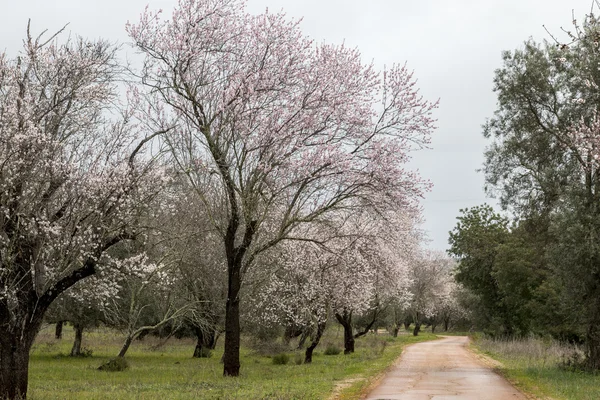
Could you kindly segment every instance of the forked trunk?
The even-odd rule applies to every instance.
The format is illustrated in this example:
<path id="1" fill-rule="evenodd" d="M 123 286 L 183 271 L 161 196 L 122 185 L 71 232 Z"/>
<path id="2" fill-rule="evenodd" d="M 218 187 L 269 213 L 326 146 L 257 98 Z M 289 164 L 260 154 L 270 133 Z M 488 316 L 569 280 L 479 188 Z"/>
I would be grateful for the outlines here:
<path id="1" fill-rule="evenodd" d="M 352 313 L 345 310 L 342 314 L 336 313 L 336 318 L 341 325 L 343 326 L 344 330 L 344 354 L 349 354 L 355 351 L 354 347 L 355 343 L 354 337 L 352 329 Z"/>
<path id="2" fill-rule="evenodd" d="M 194 329 L 197 339 L 197 341 L 193 356 L 194 358 L 198 358 L 207 357 L 208 351 L 214 349 L 216 342 L 216 332 L 212 329 L 206 331 L 200 328 L 196 327 Z"/>
<path id="3" fill-rule="evenodd" d="M 326 322 L 321 322 L 317 324 L 317 328 L 315 334 L 312 339 L 311 344 L 307 348 L 305 352 L 305 358 L 304 363 L 308 364 L 312 363 L 312 357 L 314 349 L 317 347 L 324 332 L 326 326 Z"/>
<path id="4" fill-rule="evenodd" d="M 84 328 L 83 327 L 83 326 L 79 324 L 75 324 L 74 326 L 75 336 L 74 342 L 70 353 L 70 356 L 80 356 L 81 354 L 82 337 Z"/>

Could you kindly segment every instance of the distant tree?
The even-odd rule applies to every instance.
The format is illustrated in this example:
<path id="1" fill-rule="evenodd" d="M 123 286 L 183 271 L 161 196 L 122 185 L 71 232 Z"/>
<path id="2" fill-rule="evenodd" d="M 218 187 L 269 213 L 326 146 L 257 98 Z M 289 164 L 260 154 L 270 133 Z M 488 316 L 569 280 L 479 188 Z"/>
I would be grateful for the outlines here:
<path id="1" fill-rule="evenodd" d="M 502 296 L 494 275 L 497 265 L 498 248 L 507 241 L 509 236 L 508 221 L 495 212 L 490 206 L 484 205 L 462 210 L 456 226 L 450 234 L 450 246 L 449 253 L 457 258 L 456 280 L 477 295 L 486 318 L 485 325 L 503 334 L 511 335 L 515 332 L 510 312 L 502 302 Z"/>

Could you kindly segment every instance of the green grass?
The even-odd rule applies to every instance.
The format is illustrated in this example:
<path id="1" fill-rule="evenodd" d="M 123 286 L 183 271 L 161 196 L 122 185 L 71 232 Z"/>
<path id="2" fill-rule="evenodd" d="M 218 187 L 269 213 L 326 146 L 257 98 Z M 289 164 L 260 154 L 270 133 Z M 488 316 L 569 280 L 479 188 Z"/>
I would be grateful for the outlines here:
<path id="1" fill-rule="evenodd" d="M 570 371 L 560 367 L 561 362 L 575 353 L 580 353 L 581 350 L 573 346 L 562 345 L 552 340 L 530 339 L 507 341 L 495 341 L 487 339 L 478 339 L 475 343 L 475 347 L 480 351 L 504 364 L 497 370 L 514 384 L 527 392 L 540 397 L 550 397 L 557 400 L 600 400 L 600 374 L 594 374 L 576 371 Z"/>
<path id="2" fill-rule="evenodd" d="M 404 344 L 436 338 L 427 332 L 416 338 L 406 335 L 395 338 L 369 335 L 356 341 L 356 353 L 349 355 L 324 356 L 322 352 L 327 342 L 342 342 L 343 338 L 335 328 L 329 331 L 315 353 L 311 365 L 297 365 L 293 362 L 283 365 L 274 365 L 271 358 L 259 355 L 247 346 L 241 348 L 241 376 L 237 378 L 226 378 L 222 376 L 222 365 L 220 361 L 223 349 L 218 347 L 211 358 L 195 359 L 191 357 L 194 349 L 194 341 L 190 339 L 178 340 L 173 339 L 157 349 L 158 339 L 149 337 L 132 345 L 126 357 L 130 367 L 124 372 L 98 372 L 97 367 L 117 355 L 123 338 L 111 331 L 101 330 L 85 333 L 83 346 L 94 351 L 91 357 L 75 358 L 64 356 L 69 353 L 72 342 L 71 330 L 67 328 L 63 340 L 53 340 L 51 329 L 47 328 L 41 332 L 32 351 L 30 366 L 29 398 L 34 400 L 53 399 L 142 399 L 146 400 L 197 399 L 327 399 L 339 384 L 355 378 L 350 385 L 339 393 L 342 399 L 353 399 L 368 385 L 369 379 L 385 370 L 400 354 Z"/>

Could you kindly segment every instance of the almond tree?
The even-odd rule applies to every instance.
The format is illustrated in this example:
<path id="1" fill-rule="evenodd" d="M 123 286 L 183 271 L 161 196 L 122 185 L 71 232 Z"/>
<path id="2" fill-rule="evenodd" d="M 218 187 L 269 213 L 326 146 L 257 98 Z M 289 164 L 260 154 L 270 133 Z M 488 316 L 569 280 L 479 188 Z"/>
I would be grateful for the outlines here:
<path id="1" fill-rule="evenodd" d="M 394 299 L 402 303 L 408 300 L 408 281 L 406 271 L 406 258 L 404 253 L 415 241 L 409 239 L 414 229 L 406 225 L 414 221 L 410 218 L 396 218 L 385 221 L 370 214 L 371 224 L 363 217 L 352 221 L 345 221 L 342 227 L 336 230 L 322 226 L 301 235 L 312 240 L 296 241 L 287 241 L 274 248 L 270 254 L 277 266 L 255 300 L 254 315 L 263 318 L 268 323 L 290 322 L 294 325 L 307 328 L 311 334 L 311 342 L 306 350 L 305 363 L 311 362 L 313 351 L 319 343 L 329 318 L 333 315 L 344 328 L 344 346 L 346 354 L 354 352 L 354 339 L 362 335 L 353 333 L 352 316 L 372 310 L 375 300 L 382 306 Z M 385 232 L 390 235 L 380 235 Z"/>
<path id="2" fill-rule="evenodd" d="M 389 203 L 405 206 L 415 200 L 426 185 L 416 174 L 408 172 L 405 167 L 409 150 L 427 143 L 435 124 L 430 114 L 437 104 L 423 100 L 418 93 L 412 73 L 403 66 L 396 64 L 383 73 L 362 62 L 359 51 L 342 46 L 313 43 L 300 32 L 299 21 L 291 21 L 282 14 L 248 15 L 243 2 L 238 0 L 182 0 L 169 19 L 161 20 L 161 12 L 144 11 L 138 24 L 130 24 L 127 29 L 137 48 L 146 56 L 141 78 L 147 89 L 145 95 L 150 103 L 148 119 L 160 130 L 175 124 L 177 128 L 167 138 L 174 161 L 186 174 L 222 239 L 224 256 L 227 261 L 228 287 L 225 329 L 224 375 L 237 376 L 239 372 L 240 310 L 240 290 L 244 277 L 251 272 L 254 259 L 261 253 L 291 236 L 295 227 L 308 222 L 327 219 L 327 214 Z"/>
<path id="3" fill-rule="evenodd" d="M 0 398 L 25 398 L 27 390 L 29 351 L 48 307 L 63 292 L 82 279 L 94 274 L 104 253 L 120 242 L 134 237 L 137 217 L 152 197 L 161 180 L 156 176 L 151 177 L 150 162 L 136 157 L 145 141 L 139 135 L 129 109 L 124 108 L 119 115 L 116 81 L 121 70 L 115 60 L 116 47 L 106 42 L 71 39 L 61 45 L 54 36 L 47 38 L 30 36 L 29 29 L 22 52 L 15 59 L 0 53 Z"/>

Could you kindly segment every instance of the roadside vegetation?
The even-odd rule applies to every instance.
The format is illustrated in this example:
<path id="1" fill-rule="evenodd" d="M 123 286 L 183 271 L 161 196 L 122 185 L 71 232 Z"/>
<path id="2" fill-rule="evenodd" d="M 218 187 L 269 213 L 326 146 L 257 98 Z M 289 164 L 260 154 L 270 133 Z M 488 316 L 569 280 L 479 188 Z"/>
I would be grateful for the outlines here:
<path id="1" fill-rule="evenodd" d="M 523 339 L 502 339 L 476 338 L 474 342 L 476 348 L 483 353 L 501 362 L 502 365 L 497 367 L 498 371 L 506 377 L 514 384 L 525 391 L 541 398 L 548 397 L 557 400 L 595 400 L 600 398 L 600 374 L 585 372 L 576 368 L 584 356 L 584 350 L 581 346 L 560 342 L 550 339 L 531 338 Z"/>
<path id="2" fill-rule="evenodd" d="M 221 358 L 224 348 L 219 344 L 209 358 L 191 358 L 196 340 L 172 338 L 165 343 L 164 339 L 149 336 L 132 344 L 127 357 L 129 368 L 121 372 L 106 372 L 96 369 L 118 353 L 124 337 L 110 330 L 100 328 L 89 332 L 85 338 L 83 346 L 85 356 L 68 357 L 74 335 L 69 327 L 64 330 L 64 338 L 58 341 L 49 327 L 41 331 L 32 349 L 30 375 L 30 398 L 34 400 L 75 398 L 80 399 L 299 399 L 328 399 L 335 391 L 337 399 L 354 399 L 368 386 L 370 379 L 384 371 L 400 354 L 404 345 L 436 338 L 431 333 L 423 332 L 418 337 L 402 332 L 396 338 L 384 333 L 377 335 L 369 334 L 356 341 L 355 353 L 350 354 L 324 355 L 325 346 L 314 353 L 312 364 L 297 363 L 299 353 L 293 351 L 293 343 L 287 347 L 278 341 L 259 344 L 247 336 L 242 338 L 241 363 L 247 367 L 237 380 L 223 376 Z M 322 340 L 324 344 L 343 343 L 343 330 L 331 329 Z M 281 354 L 282 348 L 287 348 L 288 362 L 282 365 L 273 364 L 273 359 Z"/>

